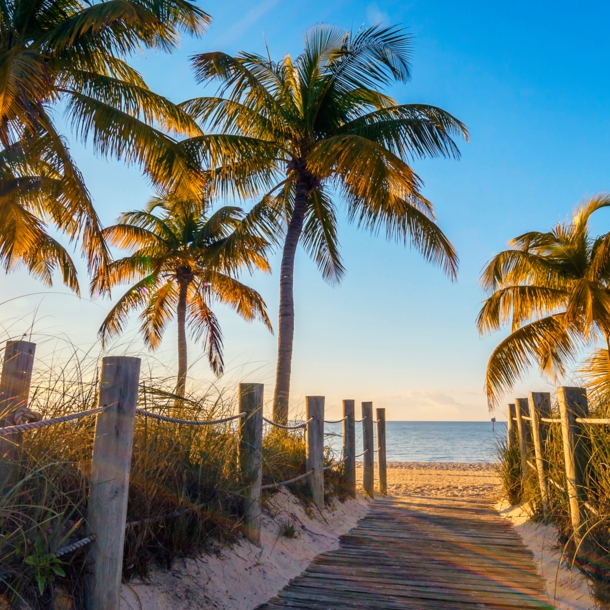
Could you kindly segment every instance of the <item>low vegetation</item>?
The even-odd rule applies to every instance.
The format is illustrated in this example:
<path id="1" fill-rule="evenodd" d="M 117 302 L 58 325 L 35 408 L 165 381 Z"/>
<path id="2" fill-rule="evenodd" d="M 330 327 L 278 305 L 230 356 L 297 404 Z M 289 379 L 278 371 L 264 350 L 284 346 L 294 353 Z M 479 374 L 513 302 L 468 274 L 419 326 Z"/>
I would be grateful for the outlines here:
<path id="1" fill-rule="evenodd" d="M 610 519 L 610 436 L 607 425 L 586 425 L 586 484 L 588 503 L 593 510 L 585 509 L 586 520 L 581 529 L 579 543 L 574 537 L 571 524 L 567 493 L 549 482 L 549 511 L 544 514 L 537 472 L 530 467 L 522 477 L 520 464 L 521 456 L 519 444 L 515 442 L 510 448 L 505 441 L 498 445 L 499 469 L 506 498 L 514 505 L 522 503 L 527 505 L 534 520 L 551 523 L 558 529 L 558 539 L 562 546 L 566 561 L 575 563 L 591 580 L 597 598 L 604 602 L 610 601 L 610 530 L 608 526 Z M 561 426 L 557 423 L 548 426 L 544 453 L 548 480 L 553 481 L 565 488 L 565 466 Z M 591 418 L 608 418 L 610 414 L 610 404 L 606 402 L 592 401 L 589 406 Z M 559 418 L 558 406 L 554 404 L 552 418 Z M 529 460 L 534 464 L 533 447 L 528 449 Z"/>
<path id="2" fill-rule="evenodd" d="M 238 438 L 236 422 L 210 426 L 176 425 L 138 416 L 136 422 L 127 520 L 128 524 L 123 567 L 124 579 L 146 575 L 153 565 L 169 568 L 177 557 L 189 556 L 238 539 L 243 511 L 242 484 L 237 460 Z M 17 480 L 0 499 L 0 608 L 4 600 L 16 608 L 44 609 L 53 607 L 53 600 L 59 593 L 72 599 L 75 608 L 83 607 L 83 583 L 86 570 L 87 546 L 59 557 L 54 556 L 57 550 L 85 537 L 89 472 L 95 423 L 94 416 L 25 433 Z M 85 361 L 72 360 L 62 367 L 51 366 L 46 373 L 38 373 L 33 385 L 31 407 L 48 418 L 96 407 L 96 358 Z M 306 471 L 304 433 L 300 430 L 288 433 L 267 432 L 264 441 L 264 483 L 272 483 L 296 477 Z M 236 412 L 236 399 L 232 393 L 212 386 L 208 392 L 182 400 L 178 415 L 182 418 L 204 420 L 219 418 Z M 158 413 L 176 415 L 175 379 L 149 378 L 140 383 L 139 407 Z M 309 507 L 309 493 L 305 480 L 289 485 L 290 490 Z M 332 472 L 326 493 L 341 497 L 340 472 Z M 326 463 L 331 463 L 333 458 L 329 450 Z"/>

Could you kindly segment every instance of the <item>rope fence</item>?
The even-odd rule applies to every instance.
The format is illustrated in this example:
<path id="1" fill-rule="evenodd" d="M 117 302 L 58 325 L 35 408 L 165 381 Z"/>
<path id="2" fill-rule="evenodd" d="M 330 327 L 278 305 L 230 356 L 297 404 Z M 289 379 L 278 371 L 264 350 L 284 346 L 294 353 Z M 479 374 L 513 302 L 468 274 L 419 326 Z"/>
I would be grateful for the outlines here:
<path id="1" fill-rule="evenodd" d="M 306 428 L 309 423 L 314 419 L 310 418 L 306 421 L 300 424 L 295 425 L 291 426 L 279 424 L 267 418 L 263 417 L 263 421 L 268 424 L 272 426 L 280 429 L 289 430 L 294 430 Z"/>
<path id="2" fill-rule="evenodd" d="M 245 417 L 247 413 L 240 413 L 236 415 L 214 420 L 185 420 L 158 414 L 142 409 L 136 409 L 136 414 L 157 420 L 176 424 L 196 426 L 207 425 L 213 425 L 225 423 Z"/>
<path id="3" fill-rule="evenodd" d="M 107 405 L 86 411 L 34 422 L 30 422 L 8 427 L 0 428 L 0 436 L 5 436 L 20 432 L 44 428 L 48 426 L 71 421 L 98 414 L 109 408 Z"/>
<path id="4" fill-rule="evenodd" d="M 264 490 L 276 488 L 280 486 L 289 484 L 300 480 L 312 474 L 313 474 L 314 470 L 312 469 L 307 471 L 307 472 L 303 474 L 288 480 L 271 484 L 262 485 L 260 489 Z"/>
<path id="5" fill-rule="evenodd" d="M 79 549 L 84 547 L 94 541 L 96 537 L 93 533 L 91 535 L 69 545 L 63 547 L 54 552 L 54 556 L 58 558 L 62 556 L 73 552 Z"/>
<path id="6" fill-rule="evenodd" d="M 324 423 L 327 424 L 336 424 L 341 423 L 347 419 L 347 418 L 345 415 L 344 417 L 338 420 L 324 420 Z"/>
<path id="7" fill-rule="evenodd" d="M 312 500 L 319 509 L 324 509 L 324 473 L 345 464 L 339 475 L 349 496 L 356 497 L 356 459 L 369 454 L 364 466 L 363 488 L 367 495 L 374 497 L 374 453 L 379 453 L 379 490 L 384 495 L 387 490 L 385 455 L 385 409 L 376 409 L 377 418 L 373 419 L 372 402 L 362 403 L 362 419 L 355 420 L 353 399 L 343 401 L 343 418 L 324 421 L 324 396 L 306 396 L 306 421 L 293 425 L 279 424 L 263 416 L 263 384 L 239 383 L 239 414 L 211 420 L 188 420 L 147 410 L 145 396 L 152 393 L 140 387 L 140 358 L 107 356 L 102 359 L 96 392 L 98 408 L 46 419 L 28 407 L 35 344 L 25 341 L 12 341 L 7 344 L 0 379 L 0 392 L 7 404 L 8 420 L 15 425 L 0 428 L 0 444 L 12 452 L 7 459 L 11 468 L 22 441 L 18 433 L 75 421 L 90 416 L 96 416 L 86 510 L 87 536 L 59 548 L 52 555 L 58 559 L 96 542 L 87 553 L 92 578 L 85 583 L 91 610 L 119 607 L 125 532 L 140 526 L 158 523 L 206 508 L 206 505 L 179 506 L 172 512 L 128 522 L 126 518 L 136 416 L 184 426 L 211 426 L 242 420 L 236 432 L 239 442 L 236 456 L 239 466 L 238 480 L 241 484 L 238 495 L 244 500 L 240 524 L 245 537 L 260 545 L 262 491 L 278 488 L 307 478 Z M 307 430 L 306 472 L 283 481 L 262 485 L 264 424 L 285 430 Z M 324 424 L 343 424 L 343 458 L 325 466 Z M 355 424 L 367 421 L 367 431 L 376 423 L 379 449 L 373 449 L 373 433 L 363 434 L 363 452 L 355 456 L 356 436 Z M 27 380 L 16 389 L 7 380 Z M 124 508 L 109 510 L 109 497 L 115 506 Z"/>

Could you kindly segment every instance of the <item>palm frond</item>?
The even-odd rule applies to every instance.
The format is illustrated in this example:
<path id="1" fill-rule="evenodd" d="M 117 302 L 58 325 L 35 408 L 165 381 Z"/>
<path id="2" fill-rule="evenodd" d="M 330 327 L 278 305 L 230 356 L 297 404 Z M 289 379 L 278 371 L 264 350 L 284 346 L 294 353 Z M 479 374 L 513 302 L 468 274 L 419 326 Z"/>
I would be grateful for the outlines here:
<path id="1" fill-rule="evenodd" d="M 325 280 L 331 284 L 336 284 L 340 282 L 345 272 L 339 251 L 339 244 L 337 232 L 337 220 L 332 199 L 320 188 L 310 194 L 303 228 L 302 239 L 303 246 L 308 255 L 315 261 Z"/>
<path id="2" fill-rule="evenodd" d="M 219 322 L 215 315 L 206 303 L 204 298 L 205 290 L 201 284 L 194 284 L 191 288 L 187 303 L 188 309 L 188 319 L 191 330 L 192 338 L 197 342 L 203 339 L 205 349 L 210 367 L 217 376 L 224 372 L 223 348 L 223 343 L 222 334 Z"/>
<path id="3" fill-rule="evenodd" d="M 555 376 L 563 374 L 566 361 L 574 360 L 580 340 L 566 329 L 563 314 L 557 314 L 537 320 L 518 329 L 512 333 L 497 346 L 489 359 L 486 372 L 485 389 L 490 408 L 494 408 L 504 392 L 509 390 L 530 366 L 537 363 L 544 374 Z"/>

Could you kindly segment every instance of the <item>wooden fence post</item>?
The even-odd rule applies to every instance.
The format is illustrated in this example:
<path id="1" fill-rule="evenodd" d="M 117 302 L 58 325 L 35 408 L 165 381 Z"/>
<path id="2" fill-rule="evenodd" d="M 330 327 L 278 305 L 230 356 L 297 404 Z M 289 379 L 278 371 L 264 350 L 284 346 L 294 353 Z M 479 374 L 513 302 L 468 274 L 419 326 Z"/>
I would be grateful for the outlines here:
<path id="1" fill-rule="evenodd" d="M 523 417 L 529 415 L 528 398 L 516 398 L 515 402 L 517 425 L 520 453 L 521 472 L 522 490 L 527 477 L 528 469 L 527 459 L 528 455 L 528 447 L 531 441 L 530 429 Z"/>
<path id="2" fill-rule="evenodd" d="M 314 503 L 320 510 L 324 508 L 324 473 L 323 469 L 324 449 L 324 414 L 325 398 L 322 396 L 308 396 L 306 399 L 306 420 L 312 419 L 307 426 L 306 467 L 308 471 L 313 469 L 313 473 L 309 475 L 308 481 Z"/>
<path id="3" fill-rule="evenodd" d="M 377 428 L 378 463 L 379 479 L 379 490 L 382 495 L 387 495 L 387 473 L 386 450 L 386 431 L 385 408 L 376 408 Z"/>
<path id="4" fill-rule="evenodd" d="M 265 385 L 256 383 L 240 383 L 239 388 L 239 412 L 247 414 L 240 419 L 239 428 L 240 433 L 239 448 L 239 459 L 241 472 L 244 482 L 247 486 L 244 492 L 245 499 L 244 522 L 243 531 L 246 537 L 255 545 L 260 546 L 261 530 L 261 513 L 262 459 L 264 386 Z"/>
<path id="5" fill-rule="evenodd" d="M 365 452 L 363 456 L 363 487 L 365 492 L 369 497 L 374 498 L 374 443 L 373 420 L 373 402 L 362 402 L 363 449 Z"/>
<path id="6" fill-rule="evenodd" d="M 344 473 L 346 489 L 350 497 L 356 498 L 356 463 L 355 459 L 356 451 L 355 424 L 355 400 L 343 400 L 343 458 L 347 458 L 344 464 Z"/>
<path id="7" fill-rule="evenodd" d="M 5 348 L 3 366 L 0 381 L 0 428 L 15 425 L 14 414 L 21 407 L 27 407 L 28 403 L 33 367 L 36 345 L 26 341 L 7 341 Z M 0 438 L 0 490 L 14 483 L 17 475 L 16 463 L 20 456 L 21 433 L 13 433 Z"/>
<path id="8" fill-rule="evenodd" d="M 507 440 L 508 450 L 512 449 L 515 445 L 517 441 L 517 428 L 515 420 L 516 415 L 516 411 L 515 404 L 510 403 L 512 404 L 508 404 L 508 409 L 507 416 L 508 414 L 507 427 Z"/>
<path id="9" fill-rule="evenodd" d="M 533 392 L 529 394 L 529 407 L 532 433 L 539 484 L 540 488 L 542 508 L 545 515 L 549 514 L 549 495 L 544 453 L 546 442 L 546 434 L 548 425 L 540 420 L 543 418 L 549 418 L 551 414 L 551 410 L 550 393 L 538 392 Z"/>
<path id="10" fill-rule="evenodd" d="M 90 610 L 114 610 L 119 608 L 122 573 L 122 565 L 135 418 L 141 359 L 128 357 L 105 357 L 102 361 L 99 390 L 99 406 L 109 407 L 97 416 L 91 470 L 88 512 L 88 525 L 90 533 L 95 535 L 90 554 L 93 564 L 93 572 L 87 582 L 87 604 Z"/>
<path id="11" fill-rule="evenodd" d="M 586 519 L 584 512 L 584 502 L 586 501 L 585 472 L 587 458 L 586 453 L 586 442 L 583 428 L 575 419 L 588 417 L 588 406 L 585 388 L 576 387 L 559 387 L 557 391 L 561 421 L 565 463 L 567 489 L 571 519 L 575 541 L 578 542 L 581 538 L 580 530 Z"/>

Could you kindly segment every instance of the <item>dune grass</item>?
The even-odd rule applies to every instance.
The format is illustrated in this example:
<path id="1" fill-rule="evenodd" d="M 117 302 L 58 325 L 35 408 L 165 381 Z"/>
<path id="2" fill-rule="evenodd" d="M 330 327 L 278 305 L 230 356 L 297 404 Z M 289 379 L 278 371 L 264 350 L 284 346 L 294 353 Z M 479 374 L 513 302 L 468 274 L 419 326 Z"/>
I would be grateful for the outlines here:
<path id="1" fill-rule="evenodd" d="M 235 421 L 213 426 L 191 426 L 162 422 L 138 416 L 135 427 L 127 523 L 149 520 L 127 528 L 123 569 L 124 577 L 145 576 L 153 565 L 169 568 L 177 557 L 191 556 L 221 544 L 230 544 L 239 538 L 243 509 L 243 484 L 238 466 L 238 427 Z M 23 434 L 18 481 L 4 490 L 0 497 L 0 607 L 41 609 L 52 608 L 57 591 L 68 592 L 75 609 L 83 606 L 83 588 L 87 562 L 87 547 L 57 558 L 53 554 L 59 549 L 86 536 L 86 509 L 95 417 L 89 417 Z M 96 406 L 97 359 L 88 357 L 81 360 L 73 358 L 61 367 L 51 363 L 43 372 L 37 360 L 30 406 L 47 418 L 90 409 Z M 175 381 L 149 377 L 141 382 L 138 406 L 154 412 L 194 420 L 216 419 L 237 413 L 235 389 L 211 387 L 178 403 L 169 389 Z M 267 429 L 264 439 L 263 482 L 268 483 L 286 480 L 306 472 L 304 432 L 279 433 Z M 326 473 L 327 498 L 344 496 L 340 468 Z M 299 481 L 288 487 L 306 505 L 311 506 L 309 490 L 305 481 Z M 327 449 L 326 464 L 331 464 L 334 457 Z M 180 515 L 165 519 L 161 517 L 181 511 Z"/>
<path id="2" fill-rule="evenodd" d="M 567 493 L 549 482 L 549 511 L 544 515 L 537 473 L 529 467 L 525 477 L 521 477 L 520 458 L 520 449 L 517 442 L 510 450 L 505 441 L 498 445 L 499 471 L 505 495 L 511 504 L 526 503 L 533 519 L 550 522 L 557 528 L 559 541 L 562 545 L 565 561 L 574 563 L 590 578 L 596 598 L 603 603 L 610 602 L 610 425 L 586 425 L 585 432 L 587 461 L 586 470 L 587 501 L 596 511 L 585 510 L 586 519 L 580 531 L 577 544 L 571 525 Z M 565 489 L 565 465 L 561 427 L 558 423 L 547 426 L 547 435 L 544 450 L 547 476 Z M 594 400 L 589 404 L 590 418 L 608 418 L 610 413 L 610 405 L 604 401 Z M 530 446 L 528 453 L 530 461 L 534 464 L 534 449 Z M 558 405 L 554 404 L 552 417 L 559 417 Z"/>

